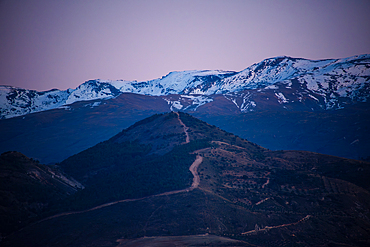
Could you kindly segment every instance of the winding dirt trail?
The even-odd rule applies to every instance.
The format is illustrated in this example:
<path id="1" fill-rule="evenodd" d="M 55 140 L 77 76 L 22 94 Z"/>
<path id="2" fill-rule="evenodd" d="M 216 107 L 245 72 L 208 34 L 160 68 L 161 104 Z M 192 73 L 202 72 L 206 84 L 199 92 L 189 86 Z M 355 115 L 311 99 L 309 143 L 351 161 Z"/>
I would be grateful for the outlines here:
<path id="1" fill-rule="evenodd" d="M 192 164 L 189 169 L 193 176 L 193 180 L 192 185 L 188 188 L 180 190 L 171 191 L 158 194 L 140 198 L 120 200 L 108 203 L 103 204 L 86 210 L 77 211 L 61 213 L 53 216 L 48 217 L 37 222 L 35 224 L 48 220 L 64 216 L 84 213 L 92 211 L 113 205 L 120 203 L 131 202 L 143 200 L 145 199 L 157 197 L 171 195 L 180 193 L 189 192 L 193 190 L 199 186 L 200 180 L 197 170 L 199 166 L 202 162 L 204 157 L 197 155 L 196 159 Z M 179 122 L 184 128 L 184 132 L 186 135 L 186 142 L 184 143 L 188 143 L 190 142 L 189 137 L 189 135 L 187 131 L 189 128 L 184 124 L 180 118 L 179 113 L 175 112 L 177 114 Z"/>
<path id="2" fill-rule="evenodd" d="M 178 112 L 174 112 L 177 116 L 180 123 L 183 127 L 185 135 L 186 135 L 186 139 L 185 144 L 190 142 L 190 138 L 188 133 L 188 129 L 189 129 L 183 122 L 180 117 L 179 113 Z"/>
<path id="3" fill-rule="evenodd" d="M 192 190 L 198 187 L 200 182 L 200 178 L 198 173 L 197 171 L 199 166 L 202 162 L 203 161 L 203 157 L 198 155 L 196 159 L 192 164 L 189 169 L 190 171 L 193 175 L 194 176 L 192 185 L 191 186 L 189 189 L 190 190 Z"/>
<path id="4" fill-rule="evenodd" d="M 285 227 L 291 226 L 292 225 L 296 225 L 309 219 L 313 217 L 310 215 L 308 215 L 306 216 L 300 220 L 296 222 L 292 223 L 285 224 L 274 226 L 267 226 L 261 229 L 257 229 L 241 233 L 241 235 L 246 235 L 255 234 L 259 232 L 265 232 L 269 230 L 274 229 Z"/>

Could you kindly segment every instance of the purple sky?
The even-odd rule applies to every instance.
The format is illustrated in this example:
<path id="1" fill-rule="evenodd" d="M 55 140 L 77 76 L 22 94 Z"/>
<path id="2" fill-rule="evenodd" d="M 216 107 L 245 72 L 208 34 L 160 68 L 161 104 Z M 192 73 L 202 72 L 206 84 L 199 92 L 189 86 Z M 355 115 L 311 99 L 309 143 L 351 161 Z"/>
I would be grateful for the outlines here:
<path id="1" fill-rule="evenodd" d="M 338 58 L 361 54 L 370 53 L 370 1 L 352 0 L 304 0 L 239 1 L 235 0 L 224 1 L 212 0 L 149 0 L 145 1 L 103 0 L 96 1 L 90 0 L 81 1 L 77 0 L 0 0 L 0 85 L 8 85 L 39 90 L 74 88 L 88 79 L 136 80 L 140 81 L 158 78 L 172 71 L 211 69 L 217 69 L 239 71 L 266 58 L 283 55 L 313 59 Z"/>

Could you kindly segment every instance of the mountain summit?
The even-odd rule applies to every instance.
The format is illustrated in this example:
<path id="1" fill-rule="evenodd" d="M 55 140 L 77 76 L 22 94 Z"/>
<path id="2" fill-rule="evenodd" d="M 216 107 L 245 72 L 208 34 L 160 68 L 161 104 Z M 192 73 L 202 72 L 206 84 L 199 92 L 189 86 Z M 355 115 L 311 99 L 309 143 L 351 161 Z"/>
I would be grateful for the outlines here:
<path id="1" fill-rule="evenodd" d="M 300 58 L 282 57 L 269 58 L 253 65 L 242 71 L 238 72 L 212 70 L 172 72 L 161 78 L 144 82 L 131 81 L 89 80 L 76 88 L 62 91 L 56 89 L 42 92 L 5 86 L 0 86 L 0 117 L 8 118 L 61 107 L 80 101 L 115 98 L 123 93 L 131 93 L 154 96 L 161 96 L 168 103 L 172 110 L 197 110 L 198 107 L 218 99 L 215 95 L 222 95 L 231 102 L 242 112 L 254 111 L 265 107 L 266 104 L 276 104 L 287 109 L 294 108 L 297 104 L 307 110 L 316 110 L 339 109 L 344 107 L 348 104 L 367 101 L 370 88 L 370 55 L 360 55 L 342 59 L 310 60 Z M 176 97 L 165 97 L 171 95 L 180 95 Z"/>

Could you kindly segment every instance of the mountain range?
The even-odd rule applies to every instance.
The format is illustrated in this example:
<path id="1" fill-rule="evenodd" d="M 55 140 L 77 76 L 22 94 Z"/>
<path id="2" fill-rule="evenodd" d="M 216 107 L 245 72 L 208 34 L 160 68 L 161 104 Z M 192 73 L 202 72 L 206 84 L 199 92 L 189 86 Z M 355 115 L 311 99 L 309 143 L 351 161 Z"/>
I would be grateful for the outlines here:
<path id="1" fill-rule="evenodd" d="M 272 151 L 213 126 L 182 112 L 172 112 L 164 114 L 155 114 L 128 127 L 110 138 L 72 156 L 53 166 L 42 165 L 16 152 L 3 153 L 0 158 L 0 181 L 12 181 L 1 185 L 1 209 L 9 210 L 14 217 L 2 213 L 3 228 L 1 246 L 368 246 L 370 242 L 370 185 L 369 181 L 370 163 L 304 151 Z M 18 230 L 5 231 L 9 225 Z M 18 210 L 13 207 L 16 198 Z"/>
<path id="2" fill-rule="evenodd" d="M 200 119 L 272 150 L 304 150 L 355 159 L 367 159 L 370 155 L 370 109 L 368 100 L 370 80 L 370 55 L 360 55 L 341 59 L 314 60 L 286 57 L 271 58 L 255 64 L 240 72 L 222 71 L 221 70 L 172 72 L 162 78 L 143 82 L 125 81 L 90 80 L 73 89 L 41 92 L 1 85 L 0 96 L 0 110 L 2 119 L 0 119 L 0 152 L 18 151 L 43 163 L 50 164 L 61 161 L 98 143 L 106 140 L 138 121 L 154 114 L 172 111 L 180 111 L 188 113 Z"/>
<path id="3" fill-rule="evenodd" d="M 0 86 L 0 117 L 7 118 L 63 107 L 67 109 L 70 104 L 80 101 L 115 98 L 123 93 L 131 93 L 154 96 L 163 96 L 162 99 L 167 102 L 171 110 L 196 111 L 199 107 L 218 100 L 219 95 L 234 104 L 240 112 L 256 111 L 273 105 L 276 107 L 290 110 L 301 109 L 313 111 L 345 108 L 346 105 L 358 102 L 366 102 L 369 96 L 370 70 L 370 55 L 360 55 L 342 59 L 311 60 L 287 57 L 277 57 L 264 60 L 249 67 L 239 72 L 213 70 L 195 71 L 172 72 L 162 78 L 143 82 L 118 80 L 119 81 L 99 80 L 90 80 L 82 84 L 75 89 L 70 89 L 63 91 L 55 89 L 48 91 L 40 92 L 8 86 Z M 96 101 L 91 107 L 99 105 L 103 101 Z"/>

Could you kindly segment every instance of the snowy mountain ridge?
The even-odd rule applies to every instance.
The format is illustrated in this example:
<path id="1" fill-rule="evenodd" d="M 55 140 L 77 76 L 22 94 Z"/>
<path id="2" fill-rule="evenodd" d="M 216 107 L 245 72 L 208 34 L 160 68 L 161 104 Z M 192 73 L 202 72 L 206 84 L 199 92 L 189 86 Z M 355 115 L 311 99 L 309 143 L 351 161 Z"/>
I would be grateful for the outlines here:
<path id="1" fill-rule="evenodd" d="M 343 108 L 347 104 L 367 101 L 370 94 L 370 55 L 366 54 L 340 59 L 314 60 L 286 57 L 278 57 L 266 59 L 239 72 L 212 70 L 172 72 L 161 78 L 143 82 L 119 80 L 115 81 L 107 80 L 90 80 L 82 84 L 75 89 L 61 90 L 52 90 L 41 92 L 7 86 L 0 86 L 0 117 L 7 118 L 58 108 L 80 101 L 114 98 L 126 92 L 155 96 L 161 96 L 169 105 L 171 110 L 197 110 L 197 108 L 214 100 L 215 95 L 224 95 L 225 99 L 231 101 L 242 112 L 254 111 L 262 99 L 276 103 L 287 109 L 294 103 L 304 103 L 307 109 L 322 109 L 322 110 Z"/>

